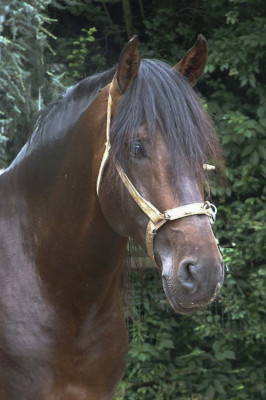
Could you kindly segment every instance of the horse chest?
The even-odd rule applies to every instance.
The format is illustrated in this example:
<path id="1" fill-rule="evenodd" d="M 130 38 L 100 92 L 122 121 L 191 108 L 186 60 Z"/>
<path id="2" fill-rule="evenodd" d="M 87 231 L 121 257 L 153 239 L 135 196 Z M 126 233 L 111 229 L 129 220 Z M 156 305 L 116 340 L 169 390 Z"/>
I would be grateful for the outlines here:
<path id="1" fill-rule="evenodd" d="M 38 303 L 31 296 L 22 307 L 13 298 L 13 307 L 5 310 L 3 323 L 0 324 L 1 330 L 0 365 L 0 400 L 21 400 L 25 399 L 56 400 L 60 399 L 69 400 L 80 400 L 84 399 L 103 400 L 111 400 L 114 389 L 121 378 L 124 367 L 124 356 L 127 350 L 127 338 L 124 323 L 116 309 L 112 308 L 109 313 L 99 315 L 92 310 L 81 318 L 76 316 L 65 315 L 65 318 L 59 318 L 55 309 L 50 308 L 39 298 Z M 10 305 L 10 299 L 6 302 Z M 18 312 L 17 307 L 20 311 L 20 317 Z"/>

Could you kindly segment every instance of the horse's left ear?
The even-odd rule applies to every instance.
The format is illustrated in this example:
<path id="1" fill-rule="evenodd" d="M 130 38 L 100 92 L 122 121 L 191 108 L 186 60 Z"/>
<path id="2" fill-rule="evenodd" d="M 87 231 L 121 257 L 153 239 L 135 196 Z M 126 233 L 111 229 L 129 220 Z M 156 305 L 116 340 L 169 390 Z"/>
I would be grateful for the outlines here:
<path id="1" fill-rule="evenodd" d="M 138 74 L 140 63 L 140 58 L 138 48 L 138 37 L 136 34 L 124 47 L 121 52 L 119 59 L 118 67 L 115 75 L 114 80 L 116 80 L 116 85 L 122 95 L 130 86 L 131 86 Z"/>
<path id="2" fill-rule="evenodd" d="M 189 84 L 193 87 L 202 75 L 207 61 L 208 52 L 207 47 L 207 42 L 203 35 L 200 34 L 197 39 L 196 43 L 194 45 L 186 54 L 173 68 L 178 71 L 187 78 Z"/>

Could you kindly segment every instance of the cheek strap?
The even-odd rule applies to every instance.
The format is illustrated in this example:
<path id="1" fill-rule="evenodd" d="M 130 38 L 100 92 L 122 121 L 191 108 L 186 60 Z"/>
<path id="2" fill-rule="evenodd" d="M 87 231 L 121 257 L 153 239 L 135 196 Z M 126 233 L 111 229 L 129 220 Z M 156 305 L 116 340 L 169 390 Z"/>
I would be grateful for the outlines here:
<path id="1" fill-rule="evenodd" d="M 211 223 L 214 223 L 216 216 L 217 211 L 216 206 L 207 201 L 203 203 L 193 203 L 186 205 L 167 210 L 162 213 L 152 204 L 141 196 L 141 195 L 134 186 L 122 168 L 117 159 L 115 165 L 121 179 L 128 190 L 131 196 L 138 205 L 147 216 L 150 220 L 147 226 L 146 235 L 146 246 L 147 252 L 150 258 L 155 261 L 154 259 L 153 244 L 154 238 L 159 228 L 163 226 L 167 221 L 171 221 L 194 215 L 205 215 L 209 216 Z"/>
<path id="2" fill-rule="evenodd" d="M 100 187 L 104 170 L 107 160 L 108 159 L 111 147 L 110 138 L 110 133 L 111 117 L 112 99 L 111 94 L 111 90 L 113 86 L 113 81 L 112 81 L 109 88 L 108 101 L 107 105 L 106 134 L 105 150 L 102 159 L 100 167 L 98 174 L 96 188 L 97 194 L 99 198 L 99 195 Z"/>

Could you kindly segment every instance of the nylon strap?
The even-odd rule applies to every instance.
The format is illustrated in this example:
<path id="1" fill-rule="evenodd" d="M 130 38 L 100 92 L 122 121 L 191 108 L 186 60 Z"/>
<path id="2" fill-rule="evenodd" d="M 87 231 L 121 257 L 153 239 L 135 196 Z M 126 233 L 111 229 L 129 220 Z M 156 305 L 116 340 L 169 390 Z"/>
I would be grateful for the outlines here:
<path id="1" fill-rule="evenodd" d="M 116 159 L 115 164 L 116 168 L 119 174 L 121 179 L 128 190 L 132 197 L 142 210 L 150 219 L 154 224 L 155 224 L 163 219 L 164 219 L 164 214 L 163 214 L 155 207 L 148 201 L 142 197 L 123 170 L 119 162 Z"/>
<path id="2" fill-rule="evenodd" d="M 203 169 L 206 170 L 214 170 L 217 168 L 215 166 L 208 164 L 203 164 Z"/>
<path id="3" fill-rule="evenodd" d="M 159 228 L 163 226 L 167 221 L 170 221 L 183 218 L 189 216 L 196 215 L 200 215 L 200 214 L 209 216 L 211 223 L 214 223 L 217 211 L 216 207 L 212 204 L 207 201 L 204 203 L 192 203 L 184 206 L 180 206 L 176 208 L 168 210 L 164 212 L 164 219 L 158 223 L 154 223 L 151 221 L 149 221 L 146 232 L 146 246 L 149 257 L 155 262 L 154 256 L 153 245 L 154 238 Z"/>
<path id="4" fill-rule="evenodd" d="M 213 223 L 214 222 L 217 211 L 216 207 L 212 204 L 210 202 L 206 201 L 205 203 L 194 203 L 182 206 L 180 206 L 176 208 L 164 211 L 164 215 L 166 220 L 174 220 L 193 215 L 204 214 L 208 215 L 211 219 Z"/>
<path id="5" fill-rule="evenodd" d="M 111 115 L 112 101 L 111 92 L 113 81 L 112 81 L 109 88 L 108 98 L 107 109 L 106 131 L 106 138 L 105 149 L 101 163 L 97 179 L 97 184 L 96 188 L 97 190 L 97 194 L 99 197 L 99 192 L 100 186 L 102 179 L 102 177 L 107 160 L 108 159 L 111 147 L 110 139 L 110 135 Z"/>

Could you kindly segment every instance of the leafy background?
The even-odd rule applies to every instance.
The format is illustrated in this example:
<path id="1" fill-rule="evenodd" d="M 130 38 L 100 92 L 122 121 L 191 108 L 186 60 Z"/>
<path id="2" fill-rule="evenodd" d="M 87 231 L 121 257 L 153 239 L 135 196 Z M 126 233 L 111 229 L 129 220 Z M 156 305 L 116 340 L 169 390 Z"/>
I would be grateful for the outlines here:
<path id="1" fill-rule="evenodd" d="M 140 37 L 140 49 L 143 57 L 160 59 L 175 64 L 193 44 L 199 32 L 204 34 L 209 44 L 209 59 L 204 79 L 199 82 L 196 89 L 207 102 L 208 109 L 214 118 L 227 161 L 227 187 L 214 186 L 212 190 L 213 201 L 220 206 L 216 228 L 226 264 L 226 279 L 219 299 L 213 306 L 190 317 L 174 315 L 166 301 L 158 275 L 153 271 L 148 271 L 141 280 L 132 271 L 130 304 L 126 311 L 130 342 L 126 373 L 116 395 L 116 400 L 177 400 L 217 400 L 264 399 L 266 395 L 265 374 L 266 342 L 265 313 L 266 295 L 265 229 L 266 165 L 266 77 L 265 73 L 266 27 L 266 4 L 264 0 L 167 0 L 162 1 L 124 0 L 34 0 L 2 0 L 0 7 L 0 148 L 0 169 L 7 165 L 25 142 L 31 129 L 31 121 L 36 112 L 62 93 L 65 89 L 87 75 L 108 68 L 116 63 L 123 44 L 136 32 Z"/>

